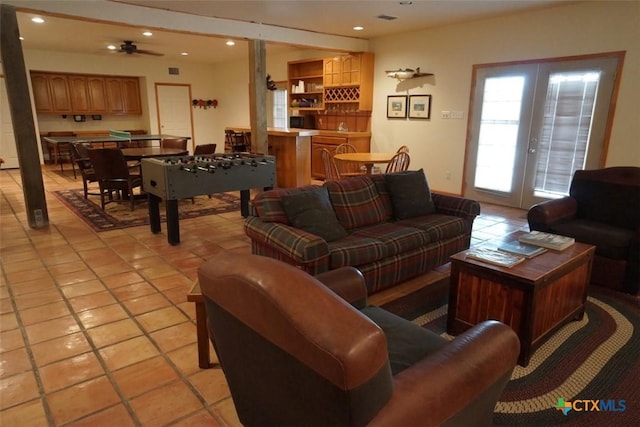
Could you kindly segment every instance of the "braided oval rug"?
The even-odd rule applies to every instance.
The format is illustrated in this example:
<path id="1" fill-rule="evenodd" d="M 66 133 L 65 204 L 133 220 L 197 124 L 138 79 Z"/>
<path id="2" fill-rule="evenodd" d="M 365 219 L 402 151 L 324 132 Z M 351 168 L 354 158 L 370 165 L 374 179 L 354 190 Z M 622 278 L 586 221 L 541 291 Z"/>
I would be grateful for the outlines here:
<path id="1" fill-rule="evenodd" d="M 581 321 L 570 322 L 559 330 L 534 352 L 527 367 L 516 366 L 511 379 L 495 409 L 494 416 L 494 425 L 515 426 L 603 426 L 620 427 L 640 425 L 640 298 L 592 287 L 588 296 L 585 315 Z M 445 280 L 383 305 L 382 307 L 450 339 L 446 332 L 447 296 L 447 284 Z"/>

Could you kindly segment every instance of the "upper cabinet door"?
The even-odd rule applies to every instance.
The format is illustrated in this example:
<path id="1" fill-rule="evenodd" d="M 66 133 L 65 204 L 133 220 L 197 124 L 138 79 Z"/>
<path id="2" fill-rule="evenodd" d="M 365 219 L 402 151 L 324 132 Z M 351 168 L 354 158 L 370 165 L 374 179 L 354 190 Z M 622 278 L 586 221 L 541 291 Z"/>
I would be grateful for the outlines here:
<path id="1" fill-rule="evenodd" d="M 359 85 L 361 81 L 361 55 L 349 55 L 341 57 L 341 63 L 340 84 L 344 86 L 353 85 Z"/>
<path id="2" fill-rule="evenodd" d="M 126 114 L 142 114 L 140 94 L 139 85 L 139 78 L 122 78 L 122 84 L 123 98 L 125 105 Z"/>
<path id="3" fill-rule="evenodd" d="M 86 114 L 91 112 L 87 81 L 86 76 L 80 75 L 71 75 L 67 77 L 70 90 L 70 96 L 73 113 L 77 113 Z"/>
<path id="4" fill-rule="evenodd" d="M 37 112 L 46 113 L 53 113 L 54 111 L 48 76 L 47 75 L 32 73 L 31 77 L 35 107 Z"/>
<path id="5" fill-rule="evenodd" d="M 51 75 L 49 78 L 50 89 L 52 98 L 53 108 L 56 113 L 71 113 L 72 109 L 69 89 L 68 80 L 66 75 Z"/>
<path id="6" fill-rule="evenodd" d="M 107 98 L 108 112 L 112 114 L 125 114 L 125 106 L 121 86 L 121 78 L 107 78 L 105 79 L 107 94 Z"/>
<path id="7" fill-rule="evenodd" d="M 107 101 L 107 96 L 105 78 L 101 76 L 87 76 L 87 87 L 89 95 L 89 101 L 91 108 L 91 112 L 97 114 L 102 114 L 108 112 Z"/>
<path id="8" fill-rule="evenodd" d="M 341 83 L 341 57 L 334 57 L 330 58 L 324 58 L 324 87 L 339 86 Z"/>
<path id="9" fill-rule="evenodd" d="M 34 96 L 34 102 L 37 112 L 42 113 L 59 113 L 66 114 L 71 112 L 71 103 L 69 91 L 68 81 L 66 76 L 46 73 L 32 73 L 31 77 Z"/>
<path id="10" fill-rule="evenodd" d="M 106 78 L 106 83 L 108 103 L 108 111 L 112 114 L 141 114 L 141 103 L 140 98 L 139 83 L 137 78 L 114 78 Z"/>

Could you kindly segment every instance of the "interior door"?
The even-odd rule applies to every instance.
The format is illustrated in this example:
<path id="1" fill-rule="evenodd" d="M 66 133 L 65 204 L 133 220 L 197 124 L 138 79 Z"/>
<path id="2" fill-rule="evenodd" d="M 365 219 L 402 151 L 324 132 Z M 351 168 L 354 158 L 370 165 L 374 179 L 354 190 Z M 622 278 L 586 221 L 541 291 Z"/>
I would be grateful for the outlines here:
<path id="1" fill-rule="evenodd" d="M 570 61 L 558 61 L 480 68 L 476 70 L 472 109 L 472 116 L 465 177 L 465 195 L 482 201 L 526 209 L 536 203 L 568 194 L 571 179 L 575 170 L 600 167 L 618 60 L 610 57 Z"/>
<path id="2" fill-rule="evenodd" d="M 191 90 L 190 85 L 168 84 L 162 84 L 160 83 L 155 85 L 158 113 L 159 133 L 192 138 L 190 144 L 192 153 L 195 142 L 193 139 L 193 126 L 191 96 Z"/>
<path id="3" fill-rule="evenodd" d="M 8 97 L 6 92 L 5 81 L 4 77 L 0 76 L 0 156 L 2 156 L 5 162 L 2 166 L 2 168 L 19 168 L 16 144 L 8 101 Z"/>

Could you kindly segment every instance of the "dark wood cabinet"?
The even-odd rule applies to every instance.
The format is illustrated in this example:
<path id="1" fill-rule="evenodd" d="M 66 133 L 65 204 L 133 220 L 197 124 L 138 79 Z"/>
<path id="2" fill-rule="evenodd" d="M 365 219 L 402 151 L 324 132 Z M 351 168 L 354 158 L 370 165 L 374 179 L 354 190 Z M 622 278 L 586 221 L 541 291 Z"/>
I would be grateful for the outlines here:
<path id="1" fill-rule="evenodd" d="M 34 96 L 34 101 L 37 113 L 70 114 L 103 114 L 126 115 L 138 115 L 142 113 L 139 83 L 138 77 L 130 77 L 51 73 L 43 72 L 32 72 L 31 77 Z"/>

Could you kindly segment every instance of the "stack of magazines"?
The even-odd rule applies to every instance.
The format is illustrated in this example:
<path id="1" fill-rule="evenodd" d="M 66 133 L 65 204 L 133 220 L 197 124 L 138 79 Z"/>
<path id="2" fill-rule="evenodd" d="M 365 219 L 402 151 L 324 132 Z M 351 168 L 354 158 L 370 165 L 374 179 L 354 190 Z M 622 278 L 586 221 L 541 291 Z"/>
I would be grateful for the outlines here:
<path id="1" fill-rule="evenodd" d="M 532 231 L 521 235 L 518 239 L 520 242 L 551 249 L 558 250 L 563 250 L 569 247 L 575 243 L 575 239 L 571 237 L 537 231 Z"/>
<path id="2" fill-rule="evenodd" d="M 488 248 L 471 248 L 466 253 L 466 258 L 472 259 L 504 267 L 511 267 L 524 261 L 526 258 L 522 256 Z"/>
<path id="3" fill-rule="evenodd" d="M 532 245 L 515 240 L 504 243 L 497 248 L 501 251 L 521 255 L 527 258 L 531 258 L 536 256 L 547 251 L 547 249 L 543 247 Z"/>

